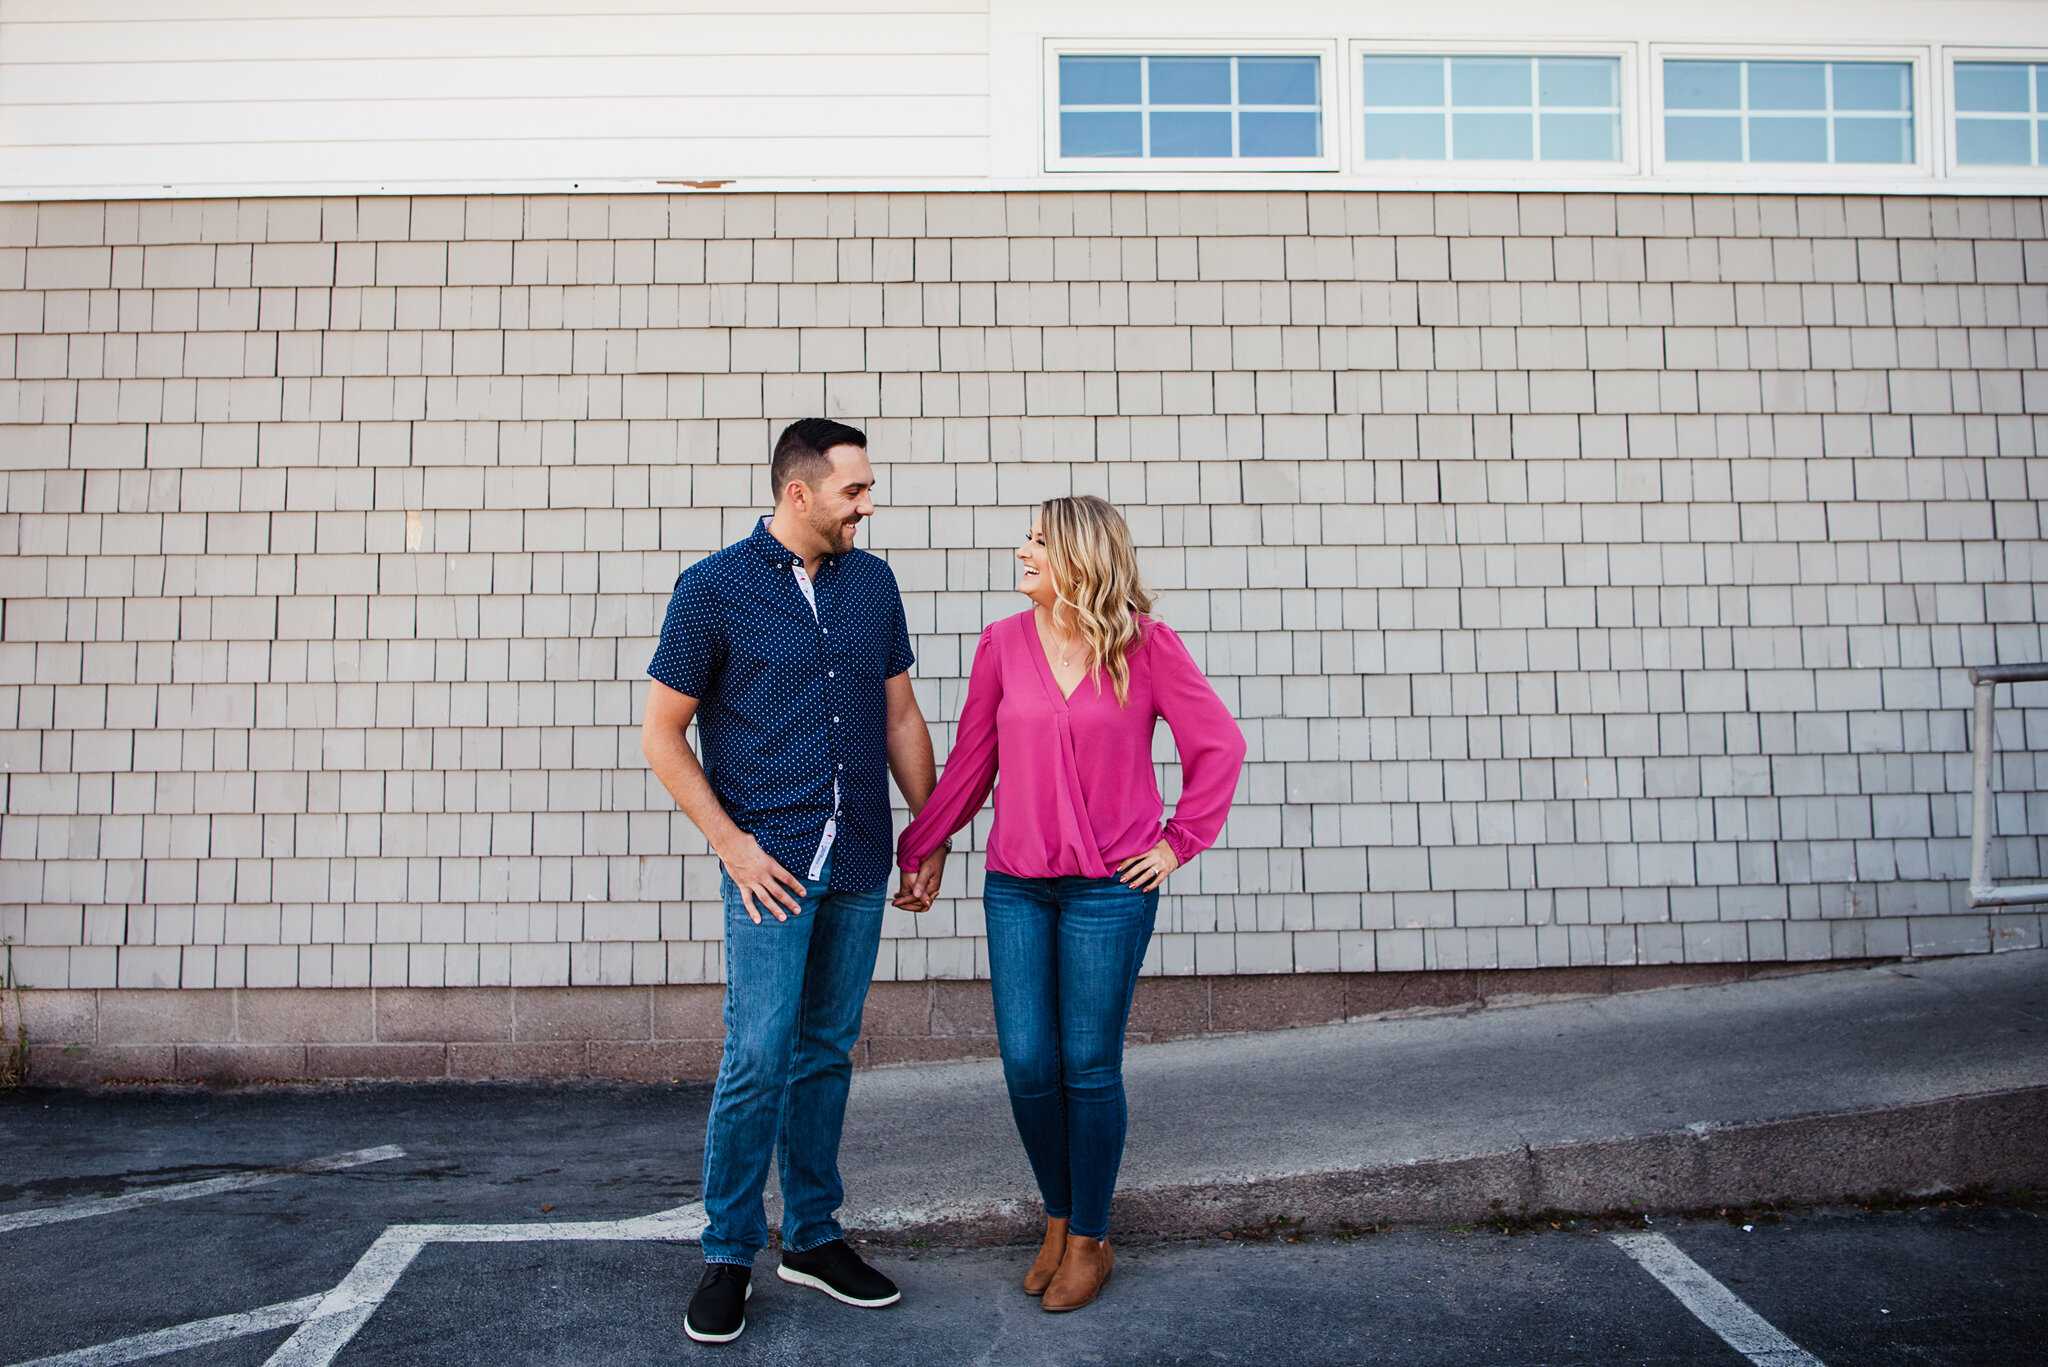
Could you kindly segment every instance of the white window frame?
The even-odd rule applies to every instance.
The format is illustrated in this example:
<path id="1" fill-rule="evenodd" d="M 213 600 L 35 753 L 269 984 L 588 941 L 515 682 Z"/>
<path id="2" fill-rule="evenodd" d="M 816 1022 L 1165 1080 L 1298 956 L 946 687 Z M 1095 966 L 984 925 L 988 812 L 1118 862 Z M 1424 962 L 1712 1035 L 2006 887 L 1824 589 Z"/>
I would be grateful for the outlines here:
<path id="1" fill-rule="evenodd" d="M 1938 65 L 1945 96 L 1941 145 L 1945 166 L 1945 177 L 1950 180 L 1993 181 L 2033 180 L 2048 177 L 2048 144 L 2042 147 L 2043 165 L 2016 165 L 1964 164 L 1959 160 L 1957 120 L 1969 114 L 1956 106 L 1954 93 L 1956 89 L 1955 68 L 1958 63 L 1993 62 L 2048 65 L 2048 48 L 2019 48 L 1943 47 Z M 2048 108 L 2037 116 L 2048 122 Z"/>
<path id="2" fill-rule="evenodd" d="M 1225 172 L 1252 173 L 1340 171 L 1344 92 L 1339 82 L 1338 43 L 1334 40 L 1244 38 L 1229 39 L 1047 38 L 1042 45 L 1042 75 L 1041 164 L 1048 173 L 1146 173 L 1158 175 Z M 1319 60 L 1323 155 L 1310 158 L 1064 157 L 1060 155 L 1059 59 L 1063 56 L 1156 56 L 1236 57 L 1313 56 Z"/>
<path id="3" fill-rule="evenodd" d="M 1931 74 L 1935 64 L 1931 46 L 1785 45 L 1744 44 L 1740 46 L 1652 43 L 1650 49 L 1650 114 L 1653 175 L 1678 180 L 1752 180 L 1762 184 L 1790 181 L 1908 181 L 1934 178 L 1937 172 L 1934 150 L 1939 141 L 1929 129 L 1935 119 L 1946 121 L 1947 113 L 1936 105 Z M 1767 62 L 1907 62 L 1910 68 L 1915 159 L 1909 163 L 1734 162 L 1672 161 L 1666 156 L 1665 62 L 1689 60 Z"/>
<path id="4" fill-rule="evenodd" d="M 1643 175 L 1638 71 L 1641 43 L 1600 41 L 1578 43 L 1549 39 L 1522 41 L 1393 41 L 1352 37 L 1346 43 L 1347 108 L 1344 124 L 1349 172 L 1374 178 L 1470 180 L 1510 177 L 1538 182 L 1551 180 L 1624 179 Z M 1622 155 L 1619 161 L 1419 160 L 1366 158 L 1363 143 L 1365 108 L 1359 94 L 1363 59 L 1376 56 L 1497 56 L 1618 58 Z"/>

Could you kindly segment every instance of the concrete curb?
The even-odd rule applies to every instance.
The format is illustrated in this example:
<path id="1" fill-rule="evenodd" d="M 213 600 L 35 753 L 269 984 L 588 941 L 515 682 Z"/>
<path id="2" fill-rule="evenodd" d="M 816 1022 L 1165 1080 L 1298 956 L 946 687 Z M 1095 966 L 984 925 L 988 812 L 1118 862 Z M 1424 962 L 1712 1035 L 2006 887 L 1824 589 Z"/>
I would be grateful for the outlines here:
<path id="1" fill-rule="evenodd" d="M 1385 1225 L 1457 1225 L 1552 1210 L 1589 1214 L 1626 1210 L 1645 1214 L 1779 1201 L 1820 1203 L 1887 1192 L 1918 1194 L 1988 1185 L 2048 1185 L 2048 1087 L 2024 1087 L 1918 1103 L 1638 1135 L 1354 1170 L 1252 1177 L 1239 1181 L 1166 1185 L 1124 1192 L 1115 1201 L 1111 1226 L 1127 1238 L 1212 1236 L 1289 1221 L 1288 1228 L 1339 1234 Z M 889 1243 L 920 1239 L 953 1246 L 1035 1243 L 1041 1226 L 1037 1209 L 1006 1201 L 939 1212 L 849 1214 L 860 1234 Z"/>

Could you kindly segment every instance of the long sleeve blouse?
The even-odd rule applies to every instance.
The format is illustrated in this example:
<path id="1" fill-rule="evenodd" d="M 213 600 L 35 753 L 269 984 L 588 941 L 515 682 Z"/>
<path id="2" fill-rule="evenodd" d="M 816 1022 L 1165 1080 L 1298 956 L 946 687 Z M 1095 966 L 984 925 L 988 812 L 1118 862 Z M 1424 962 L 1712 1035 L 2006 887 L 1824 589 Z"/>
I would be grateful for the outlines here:
<path id="1" fill-rule="evenodd" d="M 952 834 L 969 823 L 994 789 L 995 817 L 986 854 L 988 868 L 1018 877 L 1108 876 L 1119 861 L 1145 852 L 1163 837 L 1183 864 L 1216 841 L 1228 812 L 1246 749 L 1241 731 L 1176 634 L 1163 623 L 1141 617 L 1141 637 L 1126 654 L 1130 675 L 1127 703 L 1119 707 L 1114 689 L 1099 670 L 1089 672 L 1070 696 L 1062 696 L 1029 610 L 991 625 L 980 637 L 954 745 L 934 794 L 898 840 L 899 865 L 912 871 Z M 1167 821 L 1151 758 L 1155 722 L 1163 717 L 1172 731 L 1183 768 L 1182 796 Z"/>

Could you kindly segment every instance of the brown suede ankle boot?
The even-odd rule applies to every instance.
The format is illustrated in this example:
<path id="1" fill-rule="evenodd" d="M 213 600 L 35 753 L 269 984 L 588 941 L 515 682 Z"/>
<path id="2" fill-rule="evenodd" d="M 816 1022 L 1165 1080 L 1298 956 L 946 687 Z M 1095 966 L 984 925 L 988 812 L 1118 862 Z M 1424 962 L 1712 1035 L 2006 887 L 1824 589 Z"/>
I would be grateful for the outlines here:
<path id="1" fill-rule="evenodd" d="M 1023 1288 L 1027 1294 L 1034 1296 L 1043 1295 L 1062 1263 L 1068 1237 L 1069 1218 L 1049 1218 L 1042 1246 L 1024 1278 Z"/>
<path id="2" fill-rule="evenodd" d="M 1047 1312 L 1059 1313 L 1079 1309 L 1093 1302 L 1110 1276 L 1114 1259 L 1112 1250 L 1106 1239 L 1099 1240 L 1069 1233 L 1066 1248 L 1058 1270 L 1043 1296 L 1042 1306 Z"/>

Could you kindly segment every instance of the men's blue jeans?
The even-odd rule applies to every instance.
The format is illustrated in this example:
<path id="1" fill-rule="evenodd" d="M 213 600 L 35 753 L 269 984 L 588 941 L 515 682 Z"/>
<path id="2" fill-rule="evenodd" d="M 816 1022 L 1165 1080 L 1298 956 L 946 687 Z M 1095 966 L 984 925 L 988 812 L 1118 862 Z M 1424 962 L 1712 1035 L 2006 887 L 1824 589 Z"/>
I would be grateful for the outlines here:
<path id="1" fill-rule="evenodd" d="M 1121 1069 L 1124 1034 L 1140 967 L 1153 929 L 1159 893 L 1134 891 L 1111 878 L 1019 878 L 990 870 L 986 876 L 984 896 L 995 1018 L 1013 1115 L 1050 1218 L 1069 1217 L 1071 1233 L 1103 1238 L 1128 1126 Z"/>
<path id="2" fill-rule="evenodd" d="M 885 891 L 830 892 L 830 859 L 819 880 L 808 883 L 802 913 L 779 922 L 763 908 L 761 925 L 752 923 L 733 881 L 723 877 L 727 985 L 723 1013 L 727 1033 L 707 1130 L 702 1191 L 708 1224 L 700 1244 L 706 1261 L 749 1266 L 767 1239 L 763 1192 L 771 1153 L 779 1155 L 783 1249 L 803 1252 L 844 1236 L 834 1214 L 844 1198 L 837 1160 L 851 1073 L 850 1051 L 859 1036 L 864 1002 L 876 963 Z"/>

